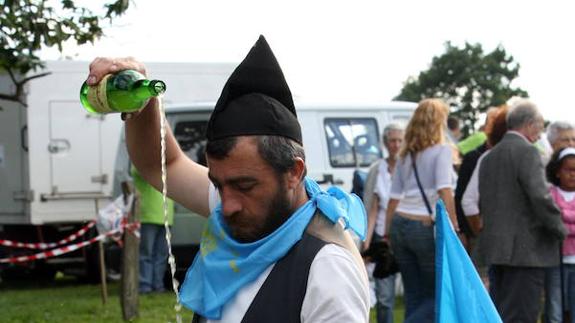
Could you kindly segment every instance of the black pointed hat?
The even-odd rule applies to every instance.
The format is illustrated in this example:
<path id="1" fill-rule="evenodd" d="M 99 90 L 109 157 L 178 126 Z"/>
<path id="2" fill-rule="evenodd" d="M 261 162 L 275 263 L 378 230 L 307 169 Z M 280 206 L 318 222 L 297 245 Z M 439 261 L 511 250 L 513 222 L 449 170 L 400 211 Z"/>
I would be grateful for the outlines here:
<path id="1" fill-rule="evenodd" d="M 276 135 L 290 138 L 301 144 L 302 140 L 301 130 L 297 117 L 291 93 L 280 67 L 274 55 L 264 37 L 261 35 L 246 57 L 234 71 L 227 81 L 212 113 L 207 128 L 207 139 L 211 141 L 228 137 L 247 135 Z"/>

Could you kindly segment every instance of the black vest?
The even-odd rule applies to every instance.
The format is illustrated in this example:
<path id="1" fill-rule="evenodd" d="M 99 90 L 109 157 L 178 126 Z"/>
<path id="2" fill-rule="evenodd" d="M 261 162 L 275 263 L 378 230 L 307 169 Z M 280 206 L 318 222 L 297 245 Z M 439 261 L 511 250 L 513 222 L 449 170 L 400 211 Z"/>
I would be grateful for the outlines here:
<path id="1" fill-rule="evenodd" d="M 314 258 L 321 248 L 327 243 L 305 232 L 301 240 L 293 246 L 287 254 L 277 262 L 253 300 L 240 323 L 265 323 L 269 322 L 280 323 L 299 323 L 301 310 L 307 287 L 307 283 L 309 271 Z M 191 323 L 200 323 L 200 315 L 195 315 Z"/>

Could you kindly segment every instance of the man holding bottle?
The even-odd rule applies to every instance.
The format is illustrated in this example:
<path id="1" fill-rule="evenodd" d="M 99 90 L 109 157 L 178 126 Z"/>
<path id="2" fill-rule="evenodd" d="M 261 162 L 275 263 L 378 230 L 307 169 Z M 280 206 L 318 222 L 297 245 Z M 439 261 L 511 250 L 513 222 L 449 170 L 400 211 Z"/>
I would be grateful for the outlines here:
<path id="1" fill-rule="evenodd" d="M 365 235 L 365 213 L 359 200 L 339 190 L 323 192 L 315 182 L 305 177 L 306 168 L 300 127 L 291 95 L 280 68 L 264 37 L 260 38 L 246 58 L 228 79 L 208 124 L 206 153 L 209 169 L 195 163 L 181 151 L 171 131 L 167 136 L 168 195 L 184 206 L 209 218 L 202 240 L 199 254 L 187 274 L 182 289 L 182 303 L 196 313 L 195 322 L 368 322 L 369 298 L 366 273 L 360 256 L 346 228 L 352 229 L 360 236 Z M 125 116 L 127 144 L 131 159 L 144 178 L 157 188 L 161 187 L 158 100 L 154 98 L 141 113 Z M 98 58 L 90 66 L 89 84 L 94 85 L 105 75 L 127 69 L 135 69 L 145 74 L 145 67 L 132 58 L 116 59 Z"/>

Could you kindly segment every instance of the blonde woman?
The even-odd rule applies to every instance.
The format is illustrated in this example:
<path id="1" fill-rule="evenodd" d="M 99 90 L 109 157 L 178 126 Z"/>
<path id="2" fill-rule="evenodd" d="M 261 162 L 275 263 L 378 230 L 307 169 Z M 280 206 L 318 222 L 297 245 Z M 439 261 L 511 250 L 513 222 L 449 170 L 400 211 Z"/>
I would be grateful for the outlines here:
<path id="1" fill-rule="evenodd" d="M 401 273 L 405 290 L 406 320 L 414 321 L 415 317 L 409 317 L 415 314 L 418 322 L 434 321 L 433 300 L 435 296 L 435 250 L 433 220 L 435 204 L 439 198 L 443 199 L 455 230 L 459 231 L 454 207 L 453 190 L 455 178 L 452 162 L 452 150 L 449 144 L 445 142 L 444 130 L 449 110 L 447 105 L 439 99 L 425 99 L 420 102 L 406 129 L 404 141 L 392 180 L 392 186 L 386 214 L 386 230 L 385 239 L 389 239 Z"/>

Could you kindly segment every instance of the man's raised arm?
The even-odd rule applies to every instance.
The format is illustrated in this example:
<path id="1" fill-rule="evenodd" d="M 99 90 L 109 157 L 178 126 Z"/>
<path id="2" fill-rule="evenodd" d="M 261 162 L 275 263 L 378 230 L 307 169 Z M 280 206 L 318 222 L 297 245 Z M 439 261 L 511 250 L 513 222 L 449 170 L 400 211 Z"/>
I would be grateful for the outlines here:
<path id="1" fill-rule="evenodd" d="M 146 107 L 137 113 L 125 115 L 126 125 L 126 142 L 131 161 L 144 179 L 161 192 L 162 187 L 161 174 L 160 114 L 159 109 L 159 102 L 158 98 L 152 98 Z M 209 215 L 208 198 L 209 180 L 207 174 L 207 169 L 191 160 L 183 153 L 170 129 L 166 126 L 166 155 L 168 196 L 185 207 L 197 213 L 205 216 Z M 128 69 L 134 69 L 146 76 L 146 70 L 144 65 L 132 58 L 96 58 L 90 65 L 90 74 L 88 80 L 88 85 L 96 85 L 104 75 Z"/>

